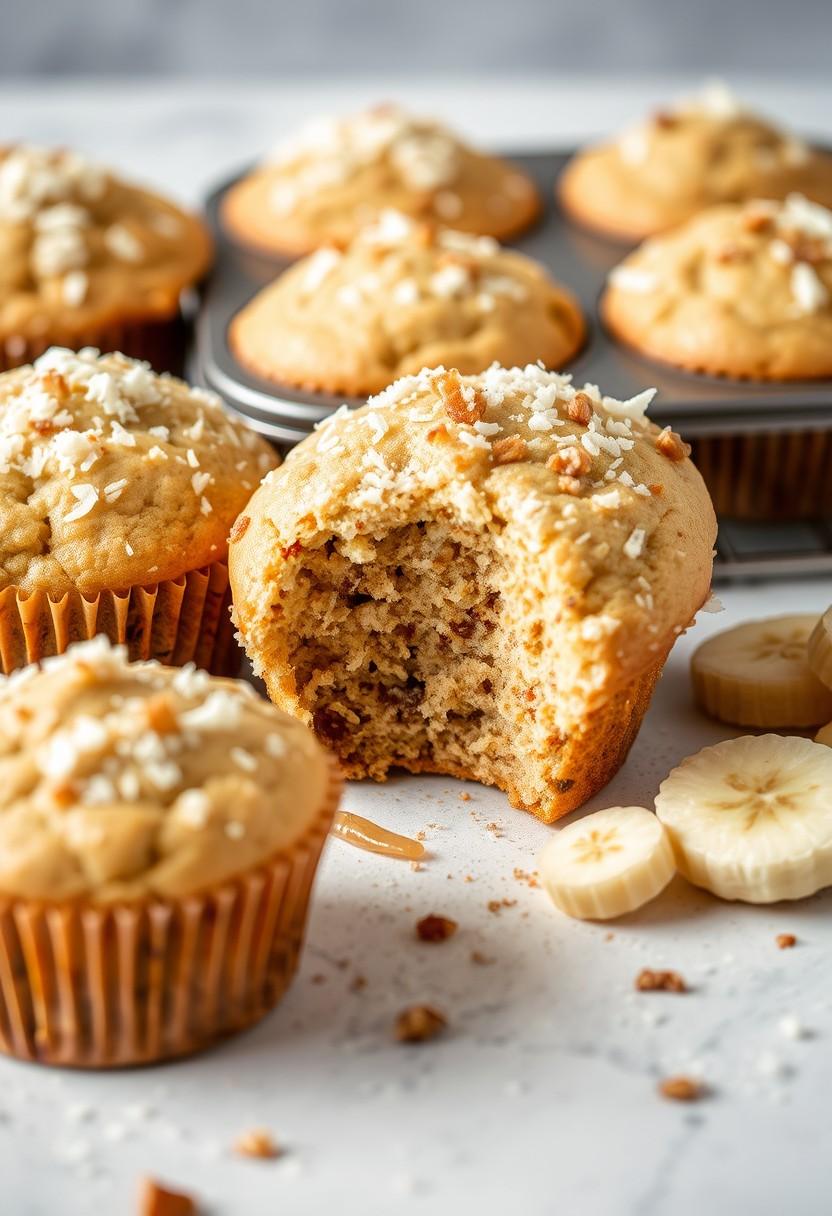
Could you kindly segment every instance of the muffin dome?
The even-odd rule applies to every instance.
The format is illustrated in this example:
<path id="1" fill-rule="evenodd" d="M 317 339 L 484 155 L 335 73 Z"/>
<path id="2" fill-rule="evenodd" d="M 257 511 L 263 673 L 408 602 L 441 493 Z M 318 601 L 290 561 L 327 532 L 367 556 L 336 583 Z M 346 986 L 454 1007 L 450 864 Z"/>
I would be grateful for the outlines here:
<path id="1" fill-rule="evenodd" d="M 171 377 L 154 375 L 147 366 L 119 355 L 99 356 L 97 351 L 52 349 L 32 365 L 0 375 L 0 591 L 13 585 L 26 594 L 43 589 L 56 598 L 73 588 L 85 594 L 171 578 L 225 556 L 229 527 L 262 477 L 277 461 L 266 442 L 224 414 L 218 398 Z"/>
<path id="2" fill-rule="evenodd" d="M 438 368 L 399 380 L 357 412 L 339 411 L 265 480 L 236 526 L 229 559 L 236 614 L 244 644 L 276 703 L 310 724 L 337 753 L 348 774 L 382 779 L 393 766 L 465 776 L 504 788 L 513 802 L 549 821 L 573 809 L 607 781 L 626 755 L 667 652 L 708 594 L 716 523 L 708 496 L 679 439 L 644 420 L 651 391 L 624 403 L 533 365 L 468 377 Z"/>
<path id="3" fill-rule="evenodd" d="M 343 254 L 332 248 L 323 249 L 292 267 L 256 296 L 235 319 L 230 330 L 230 343 L 242 365 L 268 378 L 311 389 L 360 396 L 379 391 L 395 379 L 427 366 L 452 365 L 465 373 L 481 372 L 495 361 L 508 364 L 541 361 L 546 367 L 559 367 L 576 353 L 585 333 L 581 309 L 571 292 L 553 281 L 538 263 L 502 248 L 492 239 L 443 229 L 386 211 L 378 224 L 362 231 Z"/>
<path id="4" fill-rule="evenodd" d="M 720 203 L 741 201 L 760 197 L 782 199 L 792 192 L 801 192 L 824 205 L 832 205 L 832 157 L 809 148 L 805 143 L 744 109 L 723 86 L 713 84 L 696 97 L 659 113 L 614 141 L 582 152 L 570 163 L 558 183 L 561 202 L 579 222 L 617 238 L 635 241 L 678 224 L 706 207 Z"/>
<path id="5" fill-rule="evenodd" d="M 832 212 L 793 194 L 783 203 L 755 201 L 709 209 L 672 232 L 646 242 L 612 272 L 602 303 L 603 318 L 615 336 L 642 353 L 693 371 L 770 381 L 832 376 Z"/>
<path id="6" fill-rule="evenodd" d="M 249 684 L 215 679 L 192 668 L 174 669 L 155 664 L 128 664 L 126 653 L 97 638 L 0 683 L 0 894 L 55 901 L 80 897 L 97 904 L 155 896 L 180 897 L 221 883 L 270 859 L 306 833 L 325 801 L 331 772 L 326 756 L 308 730 L 258 697 Z"/>
<path id="7" fill-rule="evenodd" d="M 240 241 L 275 252 L 300 255 L 327 244 L 344 245 L 388 207 L 418 218 L 434 219 L 462 230 L 501 238 L 524 229 L 538 214 L 540 202 L 534 183 L 507 162 L 471 149 L 437 123 L 411 117 L 394 106 L 383 106 L 347 117 L 318 119 L 309 123 L 265 163 L 231 189 L 224 200 L 223 215 L 227 227 Z"/>
<path id="8" fill-rule="evenodd" d="M 78 346 L 110 339 L 123 349 L 148 337 L 140 327 L 177 317 L 181 291 L 201 278 L 211 258 L 211 242 L 201 221 L 154 194 L 127 184 L 73 152 L 17 146 L 0 150 L 0 362 L 5 368 L 23 363 L 51 345 Z M 129 348 L 127 353 L 144 354 L 144 349 Z"/>

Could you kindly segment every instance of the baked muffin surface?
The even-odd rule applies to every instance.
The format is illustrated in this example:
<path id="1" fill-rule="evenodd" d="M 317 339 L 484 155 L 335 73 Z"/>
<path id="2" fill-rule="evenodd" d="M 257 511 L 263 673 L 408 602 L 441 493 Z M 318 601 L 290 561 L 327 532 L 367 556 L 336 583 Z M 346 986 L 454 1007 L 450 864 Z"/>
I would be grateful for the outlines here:
<path id="1" fill-rule="evenodd" d="M 618 140 L 579 152 L 564 172 L 557 187 L 563 205 L 579 221 L 619 239 L 637 240 L 680 224 L 704 208 L 717 204 L 763 197 L 779 199 L 798 191 L 825 205 L 832 205 L 832 156 L 819 152 L 746 109 L 725 89 L 717 85 L 625 132 Z"/>
<path id="2" fill-rule="evenodd" d="M 233 321 L 229 334 L 232 348 L 242 364 L 267 378 L 311 389 L 360 396 L 379 391 L 392 381 L 427 366 L 450 365 L 467 374 L 482 371 L 494 361 L 509 365 L 541 360 L 548 367 L 560 367 L 577 352 L 586 331 L 580 307 L 570 291 L 550 278 L 542 266 L 517 253 L 502 249 L 492 238 L 474 236 L 412 220 L 396 212 L 385 212 L 378 223 L 362 231 L 343 253 L 328 247 L 297 263 L 256 296 Z"/>
<path id="3" fill-rule="evenodd" d="M 350 116 L 312 120 L 275 153 L 273 157 L 231 188 L 223 203 L 223 217 L 231 233 L 245 243 L 285 254 L 303 254 L 327 244 L 344 245 L 387 208 L 454 226 L 461 230 L 503 238 L 528 226 L 538 213 L 541 204 L 535 186 L 522 172 L 499 158 L 471 149 L 439 124 L 411 117 L 395 106 L 382 106 Z"/>
<path id="4" fill-rule="evenodd" d="M 0 682 L 0 894 L 57 901 L 82 898 L 101 903 L 154 896 L 179 897 L 219 883 L 270 859 L 301 836 L 320 812 L 330 779 L 329 761 L 308 730 L 258 697 L 246 683 L 215 679 L 192 668 L 170 669 L 155 663 L 128 664 L 124 653 L 98 638 Z"/>
<path id="5" fill-rule="evenodd" d="M 76 338 L 117 323 L 168 318 L 177 313 L 182 290 L 200 279 L 211 259 L 211 242 L 202 221 L 155 194 L 126 183 L 73 152 L 21 145 L 0 149 L 0 341 L 13 343 L 45 337 L 53 344 L 78 345 Z"/>
<path id="6" fill-rule="evenodd" d="M 606 323 L 617 338 L 645 354 L 690 370 L 749 379 L 790 380 L 832 376 L 832 212 L 793 194 L 782 203 L 758 201 L 711 208 L 670 233 L 652 239 L 628 256 L 612 273 L 600 308 Z"/>
<path id="7" fill-rule="evenodd" d="M 492 368 L 475 378 L 435 369 L 401 380 L 356 412 L 337 415 L 291 453 L 283 467 L 268 477 L 239 520 L 229 556 L 236 615 L 244 643 L 276 703 L 310 722 L 352 775 L 383 776 L 391 765 L 472 776 L 507 789 L 513 801 L 550 820 L 579 804 L 621 764 L 664 656 L 708 594 L 715 523 L 707 492 L 676 438 L 644 421 L 649 392 L 623 403 L 532 365 L 523 369 Z M 618 734 L 604 716 L 614 710 Z"/>
<path id="8" fill-rule="evenodd" d="M 156 376 L 146 365 L 119 355 L 99 356 L 95 350 L 69 351 L 55 347 L 30 366 L 0 374 L 0 591 L 13 585 L 25 594 L 42 589 L 56 598 L 73 588 L 85 593 L 168 579 L 225 557 L 229 525 L 277 456 L 263 440 L 225 415 L 217 398 L 169 376 Z"/>

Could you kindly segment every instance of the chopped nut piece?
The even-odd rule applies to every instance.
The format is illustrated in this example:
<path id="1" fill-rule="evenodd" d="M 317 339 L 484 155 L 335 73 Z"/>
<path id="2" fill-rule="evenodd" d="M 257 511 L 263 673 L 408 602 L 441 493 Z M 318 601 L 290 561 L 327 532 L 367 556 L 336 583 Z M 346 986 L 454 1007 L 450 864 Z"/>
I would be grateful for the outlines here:
<path id="1" fill-rule="evenodd" d="M 495 441 L 492 445 L 491 455 L 493 463 L 498 466 L 525 460 L 527 456 L 527 443 L 521 436 L 509 436 Z"/>
<path id="2" fill-rule="evenodd" d="M 439 424 L 428 431 L 426 435 L 427 441 L 432 444 L 443 443 L 449 439 L 449 432 L 444 424 Z"/>
<path id="3" fill-rule="evenodd" d="M 269 1132 L 264 1129 L 253 1129 L 244 1133 L 235 1140 L 233 1148 L 235 1153 L 242 1156 L 259 1159 L 274 1159 L 280 1156 L 282 1151 Z"/>
<path id="4" fill-rule="evenodd" d="M 139 1204 L 139 1210 L 140 1216 L 197 1216 L 197 1208 L 194 1200 L 187 1194 L 172 1191 L 162 1186 L 151 1178 L 147 1178 L 142 1181 Z"/>
<path id="5" fill-rule="evenodd" d="M 447 1026 L 446 1018 L 437 1010 L 426 1005 L 408 1007 L 398 1015 L 395 1022 L 394 1032 L 396 1040 L 403 1043 L 416 1043 L 426 1041 L 440 1034 Z"/>
<path id="6" fill-rule="evenodd" d="M 77 800 L 79 791 L 73 782 L 67 780 L 60 782 L 52 787 L 51 791 L 52 799 L 58 806 L 67 807 Z"/>
<path id="7" fill-rule="evenodd" d="M 778 934 L 775 940 L 777 945 L 781 949 L 786 949 L 794 947 L 797 943 L 796 935 L 789 933 Z"/>
<path id="8" fill-rule="evenodd" d="M 149 698 L 145 704 L 145 713 L 149 729 L 159 735 L 176 734 L 179 729 L 179 723 L 168 696 L 160 694 Z"/>
<path id="9" fill-rule="evenodd" d="M 559 449 L 547 459 L 546 467 L 556 472 L 572 478 L 579 478 L 590 471 L 592 463 L 589 453 L 582 447 L 570 446 Z"/>
<path id="10" fill-rule="evenodd" d="M 70 394 L 70 389 L 66 380 L 62 374 L 52 370 L 48 370 L 40 376 L 40 382 L 44 392 L 50 395 L 59 401 L 64 401 Z"/>
<path id="11" fill-rule="evenodd" d="M 634 985 L 638 991 L 662 991 L 678 993 L 683 993 L 689 991 L 682 976 L 674 970 L 666 970 L 656 971 L 646 968 L 638 974 Z"/>
<path id="12" fill-rule="evenodd" d="M 453 919 L 438 915 L 430 914 L 417 921 L 416 930 L 418 938 L 422 941 L 432 943 L 442 942 L 453 936 L 459 926 Z"/>
<path id="13" fill-rule="evenodd" d="M 457 371 L 451 370 L 433 377 L 433 384 L 441 399 L 447 413 L 455 422 L 472 424 L 484 417 L 486 406 L 485 398 L 480 391 L 470 386 L 466 390 Z"/>
<path id="14" fill-rule="evenodd" d="M 703 1097 L 705 1092 L 703 1084 L 697 1080 L 682 1076 L 676 1076 L 662 1080 L 659 1085 L 659 1091 L 662 1096 L 675 1101 L 694 1101 Z"/>
<path id="15" fill-rule="evenodd" d="M 743 218 L 743 225 L 747 231 L 754 233 L 759 233 L 764 231 L 771 225 L 771 217 L 762 211 L 750 211 Z"/>
<path id="16" fill-rule="evenodd" d="M 679 462 L 683 460 L 689 455 L 691 450 L 690 445 L 684 443 L 680 437 L 669 428 L 665 428 L 656 436 L 655 445 L 658 451 L 672 461 Z"/>
<path id="17" fill-rule="evenodd" d="M 251 518 L 246 515 L 240 515 L 233 525 L 229 537 L 229 543 L 235 543 L 240 540 L 247 530 L 251 522 Z"/>
<path id="18" fill-rule="evenodd" d="M 584 426 L 588 425 L 594 412 L 592 400 L 585 392 L 579 391 L 575 395 L 566 405 L 566 413 L 570 420 Z"/>

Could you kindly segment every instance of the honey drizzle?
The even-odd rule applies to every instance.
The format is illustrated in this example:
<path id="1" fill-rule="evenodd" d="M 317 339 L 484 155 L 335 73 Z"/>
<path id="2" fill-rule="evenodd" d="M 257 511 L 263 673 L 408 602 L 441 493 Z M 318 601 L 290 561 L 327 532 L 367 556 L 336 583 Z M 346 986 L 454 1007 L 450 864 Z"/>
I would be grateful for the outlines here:
<path id="1" fill-rule="evenodd" d="M 393 832 L 363 817 L 350 812 L 341 811 L 336 814 L 331 833 L 352 846 L 389 857 L 411 860 L 419 860 L 425 855 L 424 845 L 416 840 Z"/>

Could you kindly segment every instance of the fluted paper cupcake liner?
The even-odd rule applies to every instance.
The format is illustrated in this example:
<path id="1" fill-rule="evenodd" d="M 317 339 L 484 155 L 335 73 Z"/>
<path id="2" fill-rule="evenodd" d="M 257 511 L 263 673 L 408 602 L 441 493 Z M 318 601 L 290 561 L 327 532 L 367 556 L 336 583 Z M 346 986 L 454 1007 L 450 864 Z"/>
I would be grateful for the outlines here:
<path id="1" fill-rule="evenodd" d="M 0 591 L 0 668 L 5 675 L 25 665 L 65 651 L 70 644 L 104 634 L 112 643 L 126 645 L 131 661 L 152 659 L 179 666 L 191 661 L 217 675 L 233 675 L 239 670 L 240 652 L 234 638 L 230 615 L 230 591 L 227 563 L 223 560 L 173 579 L 122 590 L 107 590 L 89 597 L 73 589 L 57 599 L 42 590 L 27 594 L 15 585 Z"/>
<path id="2" fill-rule="evenodd" d="M 340 797 L 341 781 L 333 760 L 326 801 L 303 839 L 262 866 L 201 895 L 103 907 L 82 903 L 60 905 L 0 896 L 0 1050 L 20 1059 L 70 1067 L 105 1068 L 145 1064 L 190 1054 L 257 1022 L 279 1001 L 295 974 L 300 956 L 314 874 Z"/>
<path id="3" fill-rule="evenodd" d="M 136 359 L 147 361 L 155 371 L 181 375 L 183 371 L 189 331 L 189 325 L 183 313 L 179 311 L 170 317 L 143 321 L 137 320 L 93 328 L 87 331 L 62 331 L 59 323 L 35 338 L 11 334 L 0 340 L 0 371 L 6 371 L 32 362 L 52 346 L 66 346 L 76 351 L 84 347 L 95 347 L 103 353 L 119 352 Z"/>
<path id="4" fill-rule="evenodd" d="M 691 437 L 692 456 L 709 490 L 718 514 L 745 520 L 791 520 L 815 518 L 832 513 L 832 430 L 797 430 Z"/>

